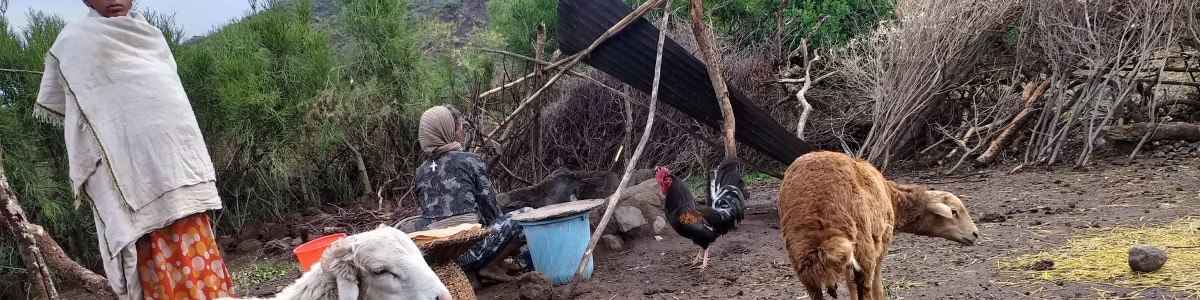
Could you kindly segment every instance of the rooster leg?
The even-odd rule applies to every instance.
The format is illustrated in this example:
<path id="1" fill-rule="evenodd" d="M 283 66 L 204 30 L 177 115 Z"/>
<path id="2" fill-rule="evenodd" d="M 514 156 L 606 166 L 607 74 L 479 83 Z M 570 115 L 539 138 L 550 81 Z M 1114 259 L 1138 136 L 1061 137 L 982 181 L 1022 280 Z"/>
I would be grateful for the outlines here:
<path id="1" fill-rule="evenodd" d="M 695 266 L 701 262 L 702 257 L 702 253 L 704 253 L 705 249 L 703 248 L 698 251 L 698 252 L 691 262 L 689 264 L 693 266 Z"/>
<path id="2" fill-rule="evenodd" d="M 697 267 L 694 267 L 694 269 L 698 269 L 702 270 L 706 269 L 707 265 L 708 255 L 708 249 L 706 248 L 701 252 L 703 252 L 703 256 L 701 265 Z"/>

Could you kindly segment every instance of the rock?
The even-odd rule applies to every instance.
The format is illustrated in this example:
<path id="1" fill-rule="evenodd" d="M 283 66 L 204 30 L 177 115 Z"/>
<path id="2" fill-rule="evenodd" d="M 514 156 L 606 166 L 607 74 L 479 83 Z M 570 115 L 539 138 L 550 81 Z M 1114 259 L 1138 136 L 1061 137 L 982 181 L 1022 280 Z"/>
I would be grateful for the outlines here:
<path id="1" fill-rule="evenodd" d="M 518 299 L 523 300 L 547 300 L 551 298 L 553 285 L 550 279 L 538 272 L 529 272 L 519 277 L 516 282 L 520 290 Z"/>
<path id="2" fill-rule="evenodd" d="M 219 248 L 222 249 L 231 249 L 236 243 L 237 245 L 237 239 L 231 236 L 227 235 L 218 238 L 217 243 Z"/>
<path id="3" fill-rule="evenodd" d="M 662 216 L 656 216 L 653 225 L 653 229 L 656 235 L 662 234 L 666 229 L 668 225 L 667 224 L 665 220 Z"/>
<path id="4" fill-rule="evenodd" d="M 271 255 L 275 255 L 285 253 L 291 248 L 291 242 L 289 237 L 285 239 L 271 240 L 262 246 L 264 253 Z M 239 244 L 239 246 L 239 252 L 241 249 Z"/>
<path id="5" fill-rule="evenodd" d="M 283 220 L 285 220 L 285 223 L 294 225 L 304 223 L 304 215 L 300 213 L 296 212 L 293 213 L 283 214 Z"/>
<path id="6" fill-rule="evenodd" d="M 1033 264 L 1030 268 L 1033 270 L 1040 271 L 1053 270 L 1054 268 L 1054 261 L 1050 260 L 1042 260 Z"/>
<path id="7" fill-rule="evenodd" d="M 1158 271 L 1165 263 L 1167 259 L 1165 252 L 1159 249 L 1150 246 L 1138 245 L 1131 248 L 1128 253 L 1128 264 L 1133 271 L 1146 273 Z"/>
<path id="8" fill-rule="evenodd" d="M 630 186 L 623 190 L 620 202 L 619 203 L 623 206 L 638 208 L 642 212 L 643 220 L 648 216 L 657 216 L 662 215 L 663 196 L 661 192 L 661 188 L 656 182 L 652 176 L 651 178 L 636 185 Z M 616 222 L 616 218 L 611 218 L 609 224 L 605 228 L 603 234 L 621 234 L 627 241 L 643 237 L 648 238 L 653 235 L 652 229 L 649 225 L 630 232 L 622 232 Z M 593 210 L 590 215 L 591 228 L 595 230 L 598 226 L 607 206 L 600 206 Z M 635 182 L 631 180 L 630 183 Z"/>
<path id="9" fill-rule="evenodd" d="M 303 245 L 303 240 L 300 238 L 295 238 L 291 240 L 291 246 L 294 248 L 300 246 L 302 243 Z"/>
<path id="10" fill-rule="evenodd" d="M 242 253 L 248 253 L 256 251 L 263 247 L 263 243 L 256 239 L 249 239 L 241 242 L 237 245 L 236 250 Z"/>
<path id="11" fill-rule="evenodd" d="M 623 242 L 622 238 L 619 236 L 611 234 L 606 234 L 601 237 L 610 250 L 619 251 L 624 250 Z"/>
<path id="12" fill-rule="evenodd" d="M 242 227 L 238 232 L 236 242 L 239 243 L 246 241 L 246 240 L 257 239 L 260 237 L 262 226 L 262 224 L 258 223 L 251 223 Z"/>
<path id="13" fill-rule="evenodd" d="M 627 232 L 643 225 L 647 224 L 647 223 L 640 209 L 636 207 L 624 206 L 619 206 L 614 213 L 613 216 L 621 232 Z"/>
<path id="14" fill-rule="evenodd" d="M 657 241 L 662 241 L 664 238 L 661 236 L 656 235 L 655 237 L 654 235 L 654 239 Z"/>
<path id="15" fill-rule="evenodd" d="M 262 231 L 263 233 L 262 238 L 266 240 L 278 240 L 288 236 L 290 234 L 290 230 L 285 225 L 277 223 L 264 223 L 262 227 Z"/>
<path id="16" fill-rule="evenodd" d="M 338 233 L 346 233 L 347 231 L 344 227 L 340 227 L 335 226 L 331 227 L 324 227 L 323 230 L 324 234 L 326 235 Z M 317 237 L 313 237 L 313 239 L 321 237 L 319 236 L 315 236 Z"/>

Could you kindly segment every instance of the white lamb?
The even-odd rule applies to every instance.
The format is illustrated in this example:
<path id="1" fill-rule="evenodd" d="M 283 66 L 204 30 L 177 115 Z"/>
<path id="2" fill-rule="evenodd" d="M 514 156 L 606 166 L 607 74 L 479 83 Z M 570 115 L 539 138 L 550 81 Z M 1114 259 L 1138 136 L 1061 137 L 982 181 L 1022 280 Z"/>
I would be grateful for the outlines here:
<path id="1" fill-rule="evenodd" d="M 348 236 L 331 244 L 324 253 L 320 261 L 295 282 L 270 299 L 291 300 L 348 300 L 401 299 L 424 300 L 453 300 L 449 291 L 426 262 L 421 251 L 405 232 L 395 228 L 382 225 L 374 230 Z M 262 299 L 258 298 L 222 298 L 227 299 Z"/>

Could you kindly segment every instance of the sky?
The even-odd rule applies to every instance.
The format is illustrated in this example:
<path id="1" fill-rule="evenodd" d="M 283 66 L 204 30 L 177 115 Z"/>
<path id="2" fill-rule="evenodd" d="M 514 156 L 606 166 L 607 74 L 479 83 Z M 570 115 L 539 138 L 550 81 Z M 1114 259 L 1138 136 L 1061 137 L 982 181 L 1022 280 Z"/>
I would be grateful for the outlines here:
<path id="1" fill-rule="evenodd" d="M 199 35 L 204 35 L 216 28 L 244 15 L 250 8 L 248 0 L 134 0 L 134 7 L 141 11 L 151 10 L 169 14 L 174 13 L 176 24 L 184 30 L 184 39 Z M 81 0 L 9 0 L 9 5 L 6 15 L 13 30 L 21 30 L 28 22 L 26 14 L 31 9 L 57 15 L 68 22 L 85 16 L 89 9 Z"/>

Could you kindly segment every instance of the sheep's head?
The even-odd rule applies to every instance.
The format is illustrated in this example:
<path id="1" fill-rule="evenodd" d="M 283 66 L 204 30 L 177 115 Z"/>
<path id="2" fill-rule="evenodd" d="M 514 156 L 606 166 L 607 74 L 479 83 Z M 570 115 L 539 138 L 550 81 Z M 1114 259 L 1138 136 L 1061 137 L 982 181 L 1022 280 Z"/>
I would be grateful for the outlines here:
<path id="1" fill-rule="evenodd" d="M 934 237 L 939 237 L 954 241 L 967 246 L 974 245 L 979 236 L 979 231 L 970 214 L 961 200 L 953 194 L 945 191 L 924 191 L 925 203 L 924 211 L 916 221 L 915 234 Z"/>
<path id="2" fill-rule="evenodd" d="M 358 300 L 361 292 L 363 300 L 384 299 L 440 300 L 452 300 L 448 290 L 424 259 L 421 251 L 405 232 L 385 225 L 374 230 L 349 236 L 331 244 L 324 254 L 320 264 L 324 271 L 333 274 L 337 280 L 338 300 Z"/>

